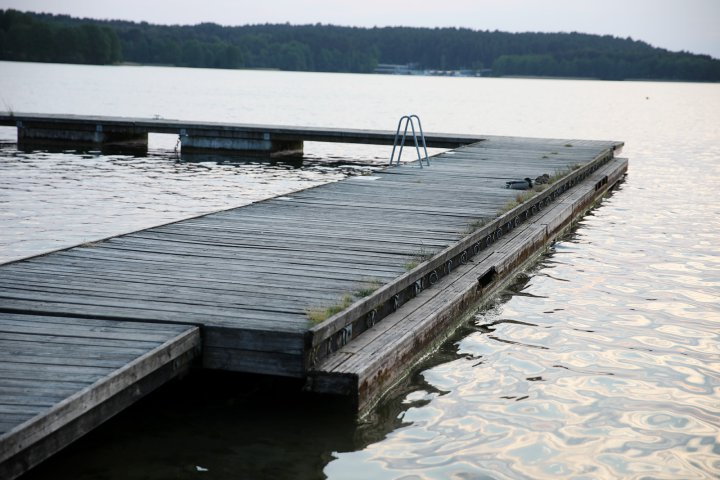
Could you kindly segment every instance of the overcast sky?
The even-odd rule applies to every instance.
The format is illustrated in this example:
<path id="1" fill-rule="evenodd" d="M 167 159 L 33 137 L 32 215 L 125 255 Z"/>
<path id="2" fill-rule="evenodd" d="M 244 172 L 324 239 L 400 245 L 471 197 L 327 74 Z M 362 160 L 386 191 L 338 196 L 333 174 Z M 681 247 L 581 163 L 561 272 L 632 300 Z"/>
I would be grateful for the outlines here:
<path id="1" fill-rule="evenodd" d="M 454 0 L 428 1 L 368 0 L 0 0 L 0 8 L 13 8 L 26 11 L 58 13 L 95 18 L 132 20 L 168 24 L 193 24 L 203 22 L 213 22 L 225 25 L 241 25 L 251 23 L 326 23 L 361 26 L 377 26 L 398 25 L 431 27 L 450 26 L 509 31 L 541 31 L 545 32 L 570 31 L 632 37 L 663 48 L 709 54 L 720 59 L 720 0 Z"/>

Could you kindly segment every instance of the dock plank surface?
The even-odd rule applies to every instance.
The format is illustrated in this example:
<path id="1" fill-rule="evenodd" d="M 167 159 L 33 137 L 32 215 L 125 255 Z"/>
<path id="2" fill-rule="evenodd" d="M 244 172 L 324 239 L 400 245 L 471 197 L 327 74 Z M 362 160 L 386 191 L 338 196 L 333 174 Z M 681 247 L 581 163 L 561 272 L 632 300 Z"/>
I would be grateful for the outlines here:
<path id="1" fill-rule="evenodd" d="M 194 326 L 110 321 L 85 318 L 57 317 L 0 313 L 0 478 L 13 478 L 104 421 L 151 390 L 184 370 L 199 352 L 200 342 L 199 328 Z"/>

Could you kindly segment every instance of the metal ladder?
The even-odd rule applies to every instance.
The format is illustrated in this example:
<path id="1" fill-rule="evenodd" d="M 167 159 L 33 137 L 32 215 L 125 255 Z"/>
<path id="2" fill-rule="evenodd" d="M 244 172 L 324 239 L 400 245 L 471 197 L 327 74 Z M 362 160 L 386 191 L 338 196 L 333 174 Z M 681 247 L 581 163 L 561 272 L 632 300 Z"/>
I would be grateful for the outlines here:
<path id="1" fill-rule="evenodd" d="M 400 166 L 400 161 L 407 134 L 408 126 L 411 127 L 418 158 L 418 162 L 421 168 L 423 168 L 423 160 L 419 148 L 418 138 L 415 127 L 415 120 L 417 120 L 420 136 L 424 150 L 427 166 L 430 166 L 429 157 L 427 151 L 426 141 L 421 124 L 420 118 L 414 114 L 402 116 L 399 121 L 394 139 L 394 143 L 389 165 L 393 165 L 395 151 L 398 144 L 398 139 L 400 135 L 400 130 L 404 120 L 405 124 L 397 159 L 396 164 Z"/>

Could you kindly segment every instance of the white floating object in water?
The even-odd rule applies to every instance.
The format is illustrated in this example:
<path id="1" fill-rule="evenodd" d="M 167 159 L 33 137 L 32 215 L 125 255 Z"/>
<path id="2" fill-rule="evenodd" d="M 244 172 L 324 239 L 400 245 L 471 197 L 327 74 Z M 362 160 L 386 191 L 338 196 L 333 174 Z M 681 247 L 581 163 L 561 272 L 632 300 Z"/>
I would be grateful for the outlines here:
<path id="1" fill-rule="evenodd" d="M 195 467 L 198 472 L 206 472 L 210 470 L 201 466 L 197 466 Z"/>

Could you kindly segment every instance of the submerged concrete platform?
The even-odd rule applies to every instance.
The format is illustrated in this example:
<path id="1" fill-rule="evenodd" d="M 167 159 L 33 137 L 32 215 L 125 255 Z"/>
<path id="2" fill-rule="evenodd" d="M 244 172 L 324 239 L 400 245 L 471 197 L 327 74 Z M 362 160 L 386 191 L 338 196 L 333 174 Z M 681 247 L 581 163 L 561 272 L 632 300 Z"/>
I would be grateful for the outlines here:
<path id="1" fill-rule="evenodd" d="M 150 329 L 168 328 L 168 335 L 200 335 L 199 365 L 205 368 L 303 378 L 309 391 L 350 395 L 359 409 L 369 408 L 428 348 L 445 336 L 458 315 L 474 301 L 488 297 L 625 174 L 628 161 L 616 158 L 621 142 L 521 138 L 484 136 L 483 140 L 432 157 L 430 168 L 410 163 L 229 210 L 156 227 L 0 266 L 0 343 L 7 334 L 32 334 L 38 321 L 68 326 L 69 331 L 95 331 L 94 322 L 111 325 L 138 325 L 140 337 L 122 339 L 128 349 Z M 531 194 L 505 188 L 506 182 L 548 174 L 554 181 Z M 0 380 L 12 383 L 18 370 L 9 356 L 0 367 Z M 88 349 L 73 349 L 73 355 L 92 354 Z M 34 395 L 23 389 L 17 402 Z M 38 331 L 52 342 L 56 333 Z M 15 330 L 2 329 L 4 320 Z"/>

